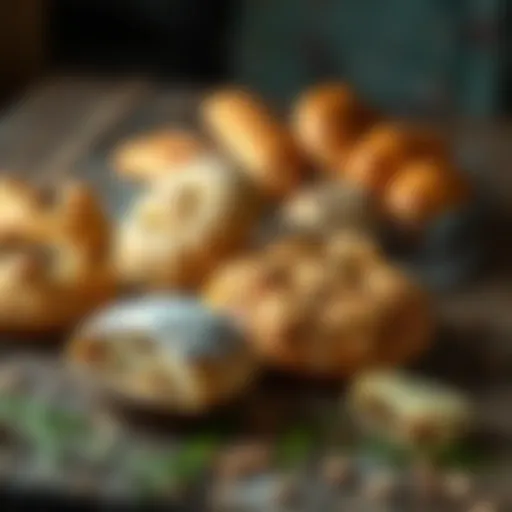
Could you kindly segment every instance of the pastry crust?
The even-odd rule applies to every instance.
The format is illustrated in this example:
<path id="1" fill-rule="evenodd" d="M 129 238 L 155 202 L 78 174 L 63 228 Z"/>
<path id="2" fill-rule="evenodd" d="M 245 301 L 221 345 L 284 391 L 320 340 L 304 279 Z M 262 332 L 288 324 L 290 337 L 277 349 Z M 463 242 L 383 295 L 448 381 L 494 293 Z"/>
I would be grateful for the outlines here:
<path id="1" fill-rule="evenodd" d="M 156 179 L 173 172 L 206 153 L 206 146 L 197 136 L 190 132 L 171 128 L 165 128 L 143 134 L 123 142 L 114 149 L 111 159 L 114 169 L 122 176 L 129 179 L 143 182 Z"/>
<path id="2" fill-rule="evenodd" d="M 442 141 L 433 133 L 416 127 L 409 127 L 395 123 L 384 123 L 376 126 L 358 141 L 347 160 L 342 158 L 336 165 L 337 174 L 344 179 L 367 190 L 378 199 L 395 174 L 411 159 L 428 158 L 442 159 L 447 157 L 448 152 Z"/>
<path id="3" fill-rule="evenodd" d="M 420 289 L 396 270 L 390 268 L 372 241 L 357 233 L 344 232 L 324 238 L 296 237 L 281 242 L 268 248 L 264 253 L 230 264 L 213 276 L 205 291 L 205 300 L 208 304 L 228 311 L 246 325 L 256 350 L 264 361 L 279 368 L 317 377 L 344 378 L 369 367 L 403 364 L 417 357 L 427 347 L 432 329 L 428 301 Z"/>
<path id="4" fill-rule="evenodd" d="M 0 182 L 0 194 L 5 200 L 0 208 L 7 211 L 0 221 L 0 329 L 5 332 L 18 333 L 44 333 L 62 330 L 68 328 L 96 307 L 112 297 L 115 291 L 113 275 L 107 261 L 108 255 L 110 230 L 103 212 L 88 187 L 79 183 L 67 183 L 55 189 L 52 198 L 23 182 L 5 178 Z"/>
<path id="5" fill-rule="evenodd" d="M 217 92 L 206 98 L 201 107 L 201 114 L 204 125 L 215 141 L 249 176 L 262 191 L 270 197 L 279 199 L 293 192 L 301 182 L 304 163 L 290 133 L 273 115 L 261 99 L 244 90 L 236 89 L 225 89 Z"/>
<path id="6" fill-rule="evenodd" d="M 225 258 L 244 246 L 251 234 L 258 210 L 257 195 L 248 181 L 239 173 L 227 167 L 217 159 L 207 159 L 196 163 L 185 172 L 176 174 L 150 188 L 139 197 L 118 231 L 115 244 L 115 260 L 118 273 L 123 282 L 149 289 L 190 289 L 196 286 Z"/>
<path id="7" fill-rule="evenodd" d="M 415 230 L 423 228 L 431 221 L 443 213 L 464 203 L 470 198 L 470 192 L 469 185 L 457 171 L 444 161 L 434 160 L 420 160 L 407 163 L 401 167 L 384 191 L 383 204 L 384 210 L 393 222 L 403 227 Z"/>
<path id="8" fill-rule="evenodd" d="M 292 124 L 296 139 L 309 157 L 325 171 L 331 171 L 345 159 L 358 138 L 371 123 L 374 117 L 347 85 L 340 83 L 326 83 L 314 87 L 304 93 L 298 100 L 292 115 Z"/>
<path id="9" fill-rule="evenodd" d="M 252 381 L 258 369 L 257 361 L 240 329 L 228 319 L 205 308 L 195 301 L 174 296 L 158 295 L 123 302 L 112 306 L 94 316 L 79 328 L 69 344 L 68 361 L 105 389 L 133 402 L 148 405 L 171 412 L 189 414 L 201 413 L 229 400 L 243 391 Z"/>

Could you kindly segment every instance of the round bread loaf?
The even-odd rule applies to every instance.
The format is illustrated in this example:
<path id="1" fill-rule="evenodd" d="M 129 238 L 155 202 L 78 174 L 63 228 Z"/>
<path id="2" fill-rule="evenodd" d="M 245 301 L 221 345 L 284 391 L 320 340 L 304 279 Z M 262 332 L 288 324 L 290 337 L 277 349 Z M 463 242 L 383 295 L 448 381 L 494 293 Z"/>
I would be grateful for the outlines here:
<path id="1" fill-rule="evenodd" d="M 318 377 L 344 378 L 369 367 L 399 365 L 416 358 L 428 346 L 432 325 L 428 302 L 422 291 L 399 271 L 389 266 L 371 240 L 359 234 L 345 232 L 327 237 L 297 236 L 271 246 L 264 252 L 227 265 L 213 276 L 205 291 L 205 301 L 214 307 L 227 311 L 245 325 L 256 350 L 264 361 L 279 368 Z"/>

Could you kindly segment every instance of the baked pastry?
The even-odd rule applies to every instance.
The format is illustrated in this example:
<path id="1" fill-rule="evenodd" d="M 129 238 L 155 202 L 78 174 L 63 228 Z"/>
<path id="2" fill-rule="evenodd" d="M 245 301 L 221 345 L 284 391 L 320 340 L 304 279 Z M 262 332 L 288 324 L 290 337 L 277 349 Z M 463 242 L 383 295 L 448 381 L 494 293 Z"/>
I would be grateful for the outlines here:
<path id="1" fill-rule="evenodd" d="M 140 135 L 123 142 L 114 149 L 112 156 L 112 163 L 115 170 L 123 177 L 138 181 L 148 181 L 171 173 L 176 169 L 183 169 L 184 165 L 203 155 L 206 151 L 206 146 L 197 136 L 190 132 L 171 128 L 165 128 Z"/>
<path id="2" fill-rule="evenodd" d="M 347 183 L 322 183 L 303 189 L 283 205 L 279 215 L 280 223 L 287 232 L 322 232 L 326 233 L 348 229 L 373 233 L 377 227 L 377 216 L 373 202 L 365 190 Z"/>
<path id="3" fill-rule="evenodd" d="M 304 93 L 298 100 L 292 115 L 292 124 L 295 135 L 301 147 L 312 160 L 326 171 L 334 169 L 347 155 L 358 138 L 371 124 L 373 117 L 369 110 L 359 99 L 349 87 L 341 83 L 326 83 L 314 87 Z"/>
<path id="4" fill-rule="evenodd" d="M 312 376 L 335 378 L 344 378 L 372 366 L 402 364 L 418 356 L 427 346 L 432 328 L 428 304 L 423 292 L 400 272 L 387 264 L 373 242 L 364 236 L 353 232 L 344 232 L 326 237 L 296 236 L 271 246 L 262 253 L 228 264 L 214 275 L 205 290 L 204 299 L 208 304 L 229 312 L 246 326 L 256 350 L 264 361 L 276 367 Z"/>
<path id="5" fill-rule="evenodd" d="M 228 154 L 265 194 L 273 198 L 281 198 L 294 191 L 301 181 L 301 175 L 303 168 L 303 161 L 290 133 L 272 114 L 262 100 L 245 91 L 237 89 L 225 89 L 217 92 L 206 98 L 201 107 L 201 114 L 205 127 L 219 146 Z"/>
<path id="6" fill-rule="evenodd" d="M 0 329 L 5 332 L 20 333 L 31 333 L 57 331 L 68 328 L 93 309 L 112 297 L 115 290 L 113 276 L 107 260 L 109 247 L 110 231 L 106 218 L 91 191 L 84 185 L 77 183 L 69 183 L 56 188 L 51 198 L 26 184 L 7 178 L 0 185 L 0 194 L 5 200 L 0 208 L 7 210 L 0 221 Z M 9 189 L 14 193 L 9 196 Z"/>
<path id="7" fill-rule="evenodd" d="M 16 232 L 21 228 L 25 229 L 33 226 L 34 218 L 38 217 L 38 211 L 41 203 L 46 202 L 49 198 L 49 193 L 45 194 L 40 190 L 32 186 L 26 182 L 8 175 L 5 175 L 0 178 L 0 232 L 4 232 L 8 233 L 12 231 Z"/>
<path id="8" fill-rule="evenodd" d="M 194 300 L 164 295 L 157 295 L 115 304 L 89 319 L 72 337 L 67 354 L 68 361 L 107 391 L 133 402 L 151 406 L 174 413 L 191 414 L 201 413 L 232 398 L 243 391 L 254 378 L 257 370 L 256 360 L 239 329 L 226 318 L 212 312 Z"/>
<path id="9" fill-rule="evenodd" d="M 469 183 L 455 170 L 443 160 L 418 160 L 407 163 L 400 168 L 384 190 L 382 203 L 385 212 L 394 224 L 407 228 L 420 229 L 441 214 L 464 204 L 470 197 Z"/>
<path id="10" fill-rule="evenodd" d="M 243 175 L 224 165 L 220 160 L 208 158 L 196 162 L 185 172 L 175 174 L 149 188 L 136 200 L 120 227 L 116 237 L 114 257 L 118 274 L 123 282 L 144 288 L 175 289 L 190 289 L 197 285 L 225 258 L 243 246 L 251 235 L 258 208 L 257 195 L 251 185 Z"/>
<path id="11" fill-rule="evenodd" d="M 349 182 L 366 189 L 378 199 L 389 182 L 398 171 L 402 167 L 411 159 L 429 158 L 441 159 L 447 157 L 448 152 L 442 141 L 434 133 L 415 127 L 408 127 L 395 123 L 384 123 L 376 126 L 361 138 L 350 153 L 348 159 L 342 158 L 336 165 L 337 174 L 344 179 Z"/>
<path id="12" fill-rule="evenodd" d="M 469 400 L 462 394 L 439 383 L 420 377 L 400 372 L 382 371 L 370 371 L 359 376 L 355 379 L 349 391 L 349 403 L 354 417 L 364 430 L 401 444 L 417 447 L 439 448 L 453 443 L 466 433 L 471 424 L 473 408 Z"/>

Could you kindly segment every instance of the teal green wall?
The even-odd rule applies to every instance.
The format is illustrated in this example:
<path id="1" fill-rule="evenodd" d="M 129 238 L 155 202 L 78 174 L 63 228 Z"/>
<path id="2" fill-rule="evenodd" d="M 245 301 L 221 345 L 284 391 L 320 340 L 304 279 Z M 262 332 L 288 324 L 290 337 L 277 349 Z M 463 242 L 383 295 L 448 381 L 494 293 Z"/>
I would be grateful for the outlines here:
<path id="1" fill-rule="evenodd" d="M 278 103 L 287 102 L 308 84 L 329 76 L 344 77 L 372 102 L 391 112 L 409 114 L 440 114 L 459 113 L 479 116 L 492 114 L 499 106 L 498 89 L 500 70 L 499 22 L 504 17 L 501 0 L 242 0 L 233 24 L 232 65 L 237 80 L 253 87 Z"/>

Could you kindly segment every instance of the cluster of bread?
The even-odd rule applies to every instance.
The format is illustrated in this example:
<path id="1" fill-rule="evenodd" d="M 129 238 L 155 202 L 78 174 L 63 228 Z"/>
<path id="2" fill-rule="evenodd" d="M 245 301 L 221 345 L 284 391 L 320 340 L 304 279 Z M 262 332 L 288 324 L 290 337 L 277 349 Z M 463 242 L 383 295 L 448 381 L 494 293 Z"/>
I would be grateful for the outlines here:
<path id="1" fill-rule="evenodd" d="M 456 168 L 443 141 L 427 129 L 382 119 L 365 106 L 347 86 L 339 84 L 328 84 L 315 87 L 302 95 L 293 107 L 289 129 L 279 124 L 260 101 L 243 91 L 224 91 L 211 96 L 204 104 L 203 113 L 205 124 L 214 138 L 249 174 L 262 190 L 275 197 L 281 198 L 291 195 L 303 182 L 313 165 L 315 174 L 321 173 L 335 181 L 353 184 L 370 193 L 381 213 L 404 227 L 417 227 L 466 200 L 469 194 L 468 185 Z"/>
<path id="2" fill-rule="evenodd" d="M 408 229 L 421 227 L 430 219 L 468 198 L 468 186 L 451 164 L 444 144 L 429 132 L 380 119 L 343 84 L 317 86 L 297 100 L 289 126 L 278 119 L 257 96 L 238 89 L 224 89 L 206 97 L 199 110 L 204 135 L 171 127 L 124 142 L 114 151 L 112 161 L 120 179 L 137 181 L 141 189 L 128 212 L 113 230 L 91 191 L 82 185 L 62 186 L 50 201 L 28 185 L 5 179 L 0 189 L 0 239 L 6 250 L 0 252 L 0 321 L 7 330 L 49 331 L 68 329 L 128 287 L 141 293 L 138 301 L 114 305 L 96 314 L 77 330 L 70 344 L 69 359 L 119 392 L 136 399 L 152 399 L 173 410 L 198 410 L 222 401 L 247 385 L 257 366 L 264 365 L 317 377 L 345 378 L 368 368 L 401 365 L 419 356 L 428 345 L 432 329 L 428 300 L 422 290 L 383 255 L 372 235 L 375 224 L 386 218 Z M 264 243 L 255 236 L 264 221 L 286 227 Z M 183 299 L 185 293 L 197 295 L 196 299 Z M 147 296 L 158 291 L 158 299 Z"/>

